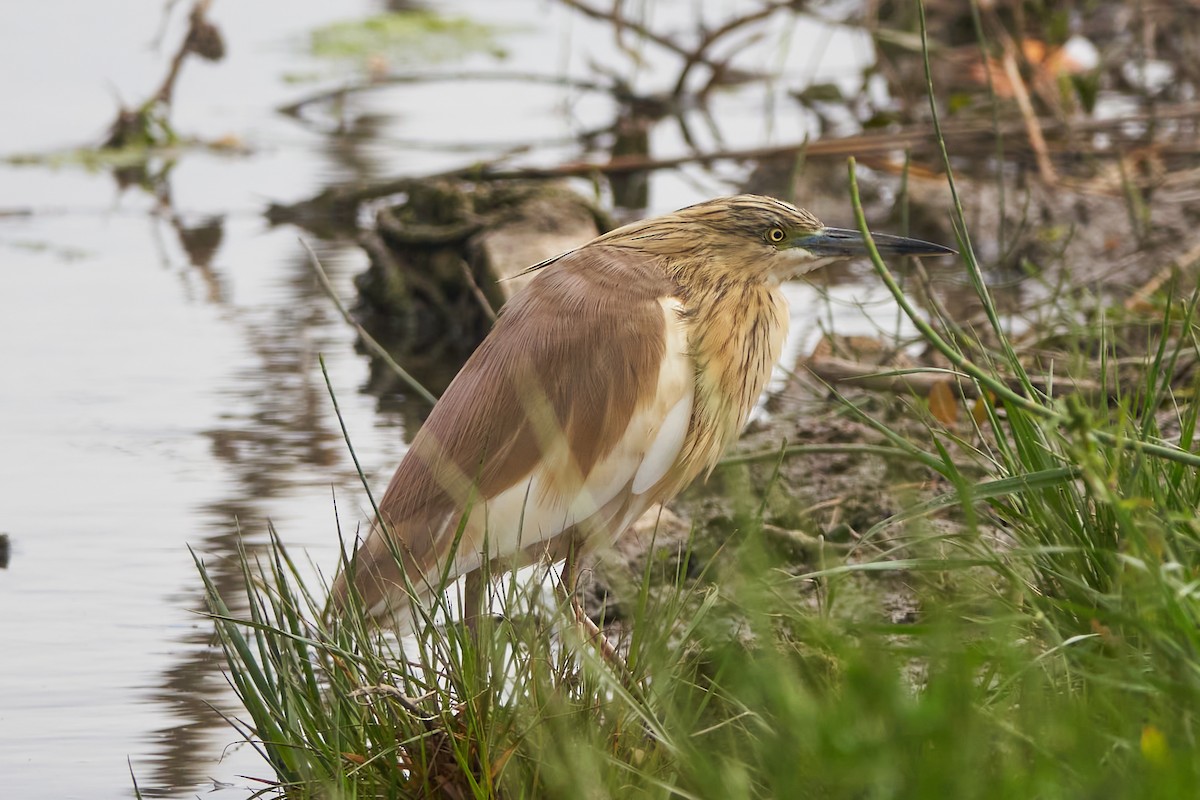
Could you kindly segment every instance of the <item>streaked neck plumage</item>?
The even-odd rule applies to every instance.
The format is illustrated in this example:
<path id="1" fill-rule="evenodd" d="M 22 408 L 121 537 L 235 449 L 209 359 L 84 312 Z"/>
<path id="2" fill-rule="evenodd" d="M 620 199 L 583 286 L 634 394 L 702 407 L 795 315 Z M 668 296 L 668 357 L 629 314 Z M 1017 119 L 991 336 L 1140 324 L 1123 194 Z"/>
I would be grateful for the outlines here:
<path id="1" fill-rule="evenodd" d="M 788 306 L 777 281 L 751 277 L 740 279 L 727 273 L 706 276 L 700 270 L 692 274 L 681 273 L 675 277 L 689 322 L 689 343 L 696 370 L 696 391 L 691 430 L 680 461 L 690 478 L 710 471 L 744 427 L 781 353 L 789 322 Z"/>

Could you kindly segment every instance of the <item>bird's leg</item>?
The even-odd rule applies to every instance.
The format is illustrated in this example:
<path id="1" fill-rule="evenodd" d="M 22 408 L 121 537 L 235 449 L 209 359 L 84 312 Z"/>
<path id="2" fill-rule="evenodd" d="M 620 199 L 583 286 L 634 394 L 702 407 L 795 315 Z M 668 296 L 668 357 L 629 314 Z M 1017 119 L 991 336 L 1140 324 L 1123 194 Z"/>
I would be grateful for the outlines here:
<path id="1" fill-rule="evenodd" d="M 486 587 L 482 569 L 467 574 L 464 580 L 463 597 L 463 620 L 471 636 L 477 640 L 480 616 L 485 612 L 484 606 Z"/>
<path id="2" fill-rule="evenodd" d="M 578 598 L 577 591 L 578 570 L 575 549 L 571 548 L 565 559 L 563 571 L 557 584 L 561 592 L 565 594 L 565 598 L 569 603 L 576 623 L 585 641 L 596 641 L 604 659 L 623 672 L 627 672 L 628 668 L 624 660 L 598 626 L 585 612 Z"/>

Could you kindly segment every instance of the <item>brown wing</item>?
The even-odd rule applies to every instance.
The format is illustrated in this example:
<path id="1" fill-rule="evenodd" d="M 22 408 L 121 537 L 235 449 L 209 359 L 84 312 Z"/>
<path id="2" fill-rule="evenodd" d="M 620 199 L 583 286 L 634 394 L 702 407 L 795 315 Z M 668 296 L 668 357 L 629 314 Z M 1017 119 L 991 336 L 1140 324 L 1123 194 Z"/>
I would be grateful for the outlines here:
<path id="1" fill-rule="evenodd" d="M 461 512 L 473 502 L 494 497 L 528 478 L 541 458 L 565 452 L 573 456 L 573 469 L 560 471 L 582 477 L 620 441 L 635 410 L 654 396 L 664 349 L 664 317 L 660 299 L 672 295 L 674 288 L 656 262 L 630 249 L 593 244 L 565 255 L 546 267 L 505 306 L 495 326 L 450 385 L 415 438 L 378 507 L 393 537 L 391 545 L 377 524 L 355 556 L 355 586 L 372 614 L 384 613 L 403 584 L 392 548 L 402 554 L 411 583 L 420 588 L 435 579 L 451 546 Z M 340 574 L 333 588 L 334 604 L 343 605 L 347 590 L 345 576 Z"/>

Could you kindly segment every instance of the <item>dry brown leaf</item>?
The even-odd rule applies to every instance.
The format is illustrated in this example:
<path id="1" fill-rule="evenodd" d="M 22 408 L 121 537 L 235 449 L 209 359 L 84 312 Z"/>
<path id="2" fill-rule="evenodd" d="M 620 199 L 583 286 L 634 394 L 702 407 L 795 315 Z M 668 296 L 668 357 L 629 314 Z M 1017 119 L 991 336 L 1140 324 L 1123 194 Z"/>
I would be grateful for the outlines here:
<path id="1" fill-rule="evenodd" d="M 984 396 L 977 398 L 972 407 L 972 417 L 976 425 L 983 425 L 988 418 L 987 407 L 987 403 L 995 403 L 995 395 L 989 390 L 985 390 L 986 400 Z"/>
<path id="2" fill-rule="evenodd" d="M 507 763 L 516 751 L 518 747 L 516 742 L 504 750 L 491 766 L 491 774 L 493 779 L 497 779 Z"/>
<path id="3" fill-rule="evenodd" d="M 947 379 L 935 382 L 931 385 L 928 396 L 929 407 L 932 415 L 946 426 L 950 426 L 956 423 L 958 416 L 958 401 L 951 381 Z"/>

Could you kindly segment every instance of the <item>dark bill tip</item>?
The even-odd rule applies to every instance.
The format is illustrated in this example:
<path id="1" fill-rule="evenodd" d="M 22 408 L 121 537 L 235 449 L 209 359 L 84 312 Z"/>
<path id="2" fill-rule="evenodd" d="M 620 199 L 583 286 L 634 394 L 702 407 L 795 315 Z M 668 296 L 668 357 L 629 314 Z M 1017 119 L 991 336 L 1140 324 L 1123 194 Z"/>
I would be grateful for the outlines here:
<path id="1" fill-rule="evenodd" d="M 826 228 L 818 233 L 796 238 L 793 242 L 794 246 L 802 248 L 817 256 L 844 256 L 867 255 L 866 241 L 857 230 L 834 228 Z M 956 250 L 940 245 L 917 239 L 886 234 L 872 233 L 872 237 L 879 252 L 883 255 L 939 256 L 957 254 Z"/>

